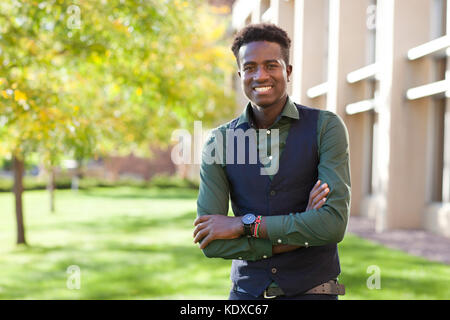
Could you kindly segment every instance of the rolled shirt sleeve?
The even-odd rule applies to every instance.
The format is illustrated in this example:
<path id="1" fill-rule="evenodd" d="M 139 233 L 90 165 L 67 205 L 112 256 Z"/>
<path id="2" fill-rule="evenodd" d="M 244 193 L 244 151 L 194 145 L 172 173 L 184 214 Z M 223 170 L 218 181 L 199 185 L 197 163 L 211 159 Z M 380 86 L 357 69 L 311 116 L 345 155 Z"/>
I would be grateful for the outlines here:
<path id="1" fill-rule="evenodd" d="M 341 118 L 332 112 L 322 110 L 319 115 L 317 136 L 319 157 L 318 174 L 318 179 L 328 184 L 330 191 L 324 204 L 319 210 L 308 210 L 304 212 L 277 216 L 265 216 L 268 236 L 272 244 L 286 244 L 306 246 L 319 246 L 342 241 L 347 227 L 350 209 L 351 193 L 349 147 L 348 132 Z"/>

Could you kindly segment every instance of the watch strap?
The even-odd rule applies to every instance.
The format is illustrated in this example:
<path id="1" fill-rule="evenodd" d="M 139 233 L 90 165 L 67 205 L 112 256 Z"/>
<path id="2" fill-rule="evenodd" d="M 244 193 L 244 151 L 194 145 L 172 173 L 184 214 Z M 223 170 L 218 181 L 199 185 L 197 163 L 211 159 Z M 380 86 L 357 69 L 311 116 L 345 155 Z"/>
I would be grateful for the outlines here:
<path id="1" fill-rule="evenodd" d="M 244 226 L 244 235 L 248 236 L 252 236 L 253 232 L 253 227 L 254 223 L 252 224 L 243 224 Z"/>

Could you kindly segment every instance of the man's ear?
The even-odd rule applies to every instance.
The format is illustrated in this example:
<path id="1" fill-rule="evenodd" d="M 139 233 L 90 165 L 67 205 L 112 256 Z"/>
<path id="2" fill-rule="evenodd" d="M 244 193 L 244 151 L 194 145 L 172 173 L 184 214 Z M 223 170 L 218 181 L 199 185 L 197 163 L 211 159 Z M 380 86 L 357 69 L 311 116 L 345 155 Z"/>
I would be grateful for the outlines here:
<path id="1" fill-rule="evenodd" d="M 293 67 L 292 65 L 288 65 L 286 70 L 287 72 L 287 74 L 288 82 L 292 73 Z"/>
<path id="2" fill-rule="evenodd" d="M 291 81 L 292 67 L 291 63 L 290 66 L 289 64 L 286 68 L 286 74 L 287 76 L 288 82 Z"/>

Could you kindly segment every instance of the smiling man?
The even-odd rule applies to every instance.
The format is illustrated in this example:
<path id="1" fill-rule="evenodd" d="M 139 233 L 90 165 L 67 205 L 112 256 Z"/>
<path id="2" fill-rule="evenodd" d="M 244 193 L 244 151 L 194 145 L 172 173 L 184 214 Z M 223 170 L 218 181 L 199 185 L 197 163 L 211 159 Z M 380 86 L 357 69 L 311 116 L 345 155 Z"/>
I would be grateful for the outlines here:
<path id="1" fill-rule="evenodd" d="M 338 295 L 344 293 L 343 286 L 336 281 L 340 271 L 337 243 L 343 239 L 348 221 L 350 201 L 349 147 L 347 130 L 341 119 L 332 112 L 310 108 L 294 103 L 287 94 L 287 87 L 292 71 L 289 61 L 290 40 L 285 31 L 272 24 L 248 25 L 235 36 L 232 49 L 237 61 L 239 74 L 244 92 L 249 101 L 243 113 L 237 118 L 215 129 L 204 148 L 203 159 L 210 158 L 208 151 L 222 140 L 226 140 L 226 160 L 210 164 L 202 160 L 200 189 L 197 204 L 198 217 L 195 221 L 194 239 L 207 257 L 233 259 L 231 274 L 232 288 L 228 299 L 337 299 Z M 242 147 L 247 159 L 253 142 L 260 151 L 257 163 L 241 163 L 236 160 L 241 146 L 229 148 L 230 142 L 235 142 L 228 133 L 255 130 L 256 136 L 248 135 L 250 141 Z M 275 160 L 280 168 L 273 174 L 261 175 L 261 168 L 270 166 Z M 234 216 L 228 216 L 230 198 Z M 279 138 L 275 143 L 271 139 L 275 132 Z M 266 138 L 259 139 L 263 132 Z M 223 139 L 216 138 L 222 134 Z"/>

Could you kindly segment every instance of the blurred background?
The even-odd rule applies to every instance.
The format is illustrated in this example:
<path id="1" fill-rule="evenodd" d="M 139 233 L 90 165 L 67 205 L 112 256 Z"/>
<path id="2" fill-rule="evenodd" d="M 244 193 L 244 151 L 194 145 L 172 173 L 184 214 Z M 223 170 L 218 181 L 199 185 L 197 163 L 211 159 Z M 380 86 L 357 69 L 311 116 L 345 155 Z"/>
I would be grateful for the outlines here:
<path id="1" fill-rule="evenodd" d="M 246 105 L 230 48 L 234 33 L 249 23 L 272 22 L 286 30 L 292 41 L 293 78 L 288 91 L 297 103 L 338 113 L 348 127 L 351 150 L 352 203 L 349 233 L 340 245 L 343 279 L 348 293 L 343 299 L 450 299 L 450 102 L 450 0 L 158 0 L 22 1 L 4 0 L 0 5 L 0 299 L 226 299 L 228 295 L 230 260 L 206 259 L 192 241 L 199 173 L 199 163 L 177 164 L 172 160 L 174 130 L 182 129 L 194 135 L 194 121 L 201 121 L 205 132 L 237 116 Z M 204 133 L 188 151 L 194 160 L 199 158 Z M 381 282 L 371 287 L 371 270 L 380 270 Z"/>

